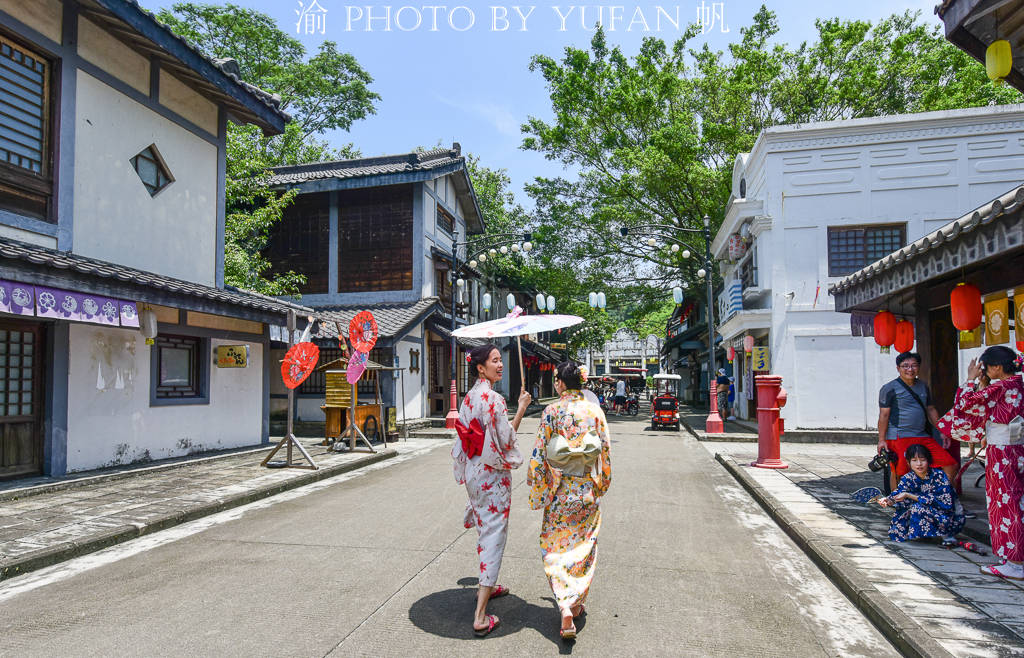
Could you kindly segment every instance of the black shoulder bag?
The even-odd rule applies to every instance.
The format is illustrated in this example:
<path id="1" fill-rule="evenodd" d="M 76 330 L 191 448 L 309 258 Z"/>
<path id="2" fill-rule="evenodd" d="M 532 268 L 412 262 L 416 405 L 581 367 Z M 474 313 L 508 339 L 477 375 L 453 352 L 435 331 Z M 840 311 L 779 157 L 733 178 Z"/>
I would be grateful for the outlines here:
<path id="1" fill-rule="evenodd" d="M 925 434 L 939 442 L 939 438 L 936 436 L 937 428 L 933 427 L 928 416 L 927 407 L 923 401 L 910 386 L 906 385 L 904 381 L 900 378 L 897 378 L 897 380 L 915 400 L 921 407 L 924 413 L 925 421 Z"/>

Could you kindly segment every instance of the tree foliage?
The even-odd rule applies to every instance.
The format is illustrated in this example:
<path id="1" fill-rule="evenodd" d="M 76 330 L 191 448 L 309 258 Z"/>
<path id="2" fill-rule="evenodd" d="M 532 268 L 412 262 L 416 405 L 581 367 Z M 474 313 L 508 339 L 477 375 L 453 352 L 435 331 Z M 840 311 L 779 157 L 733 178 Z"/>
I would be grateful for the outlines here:
<path id="1" fill-rule="evenodd" d="M 531 69 L 543 76 L 551 100 L 551 119 L 532 117 L 523 125 L 523 147 L 563 164 L 571 174 L 534 180 L 526 189 L 536 202 L 537 237 L 551 265 L 567 264 L 582 281 L 604 281 L 645 313 L 659 307 L 667 287 L 680 280 L 698 283 L 695 271 L 703 265 L 702 217 L 710 216 L 712 236 L 720 225 L 730 194 L 732 165 L 738 153 L 750 151 L 761 130 L 776 125 L 986 105 L 1020 101 L 1019 91 L 989 84 L 982 66 L 945 40 L 936 26 L 923 24 L 918 13 L 895 14 L 873 26 L 865 21 L 818 20 L 816 41 L 793 48 L 773 41 L 780 30 L 775 14 L 762 6 L 726 52 L 690 47 L 694 28 L 670 46 L 658 38 L 646 38 L 633 58 L 608 44 L 604 30 L 597 29 L 587 50 L 568 46 L 560 59 L 539 55 L 532 57 Z M 683 259 L 683 249 L 673 253 L 668 246 L 675 241 L 687 244 L 697 258 Z M 622 226 L 631 227 L 628 238 L 619 237 Z M 647 236 L 656 239 L 655 247 L 646 245 Z M 640 230 L 653 224 L 662 228 Z"/>
<path id="2" fill-rule="evenodd" d="M 310 58 L 301 42 L 279 29 L 270 15 L 231 4 L 178 3 L 158 13 L 158 19 L 178 34 L 192 41 L 205 55 L 215 58 L 234 58 L 238 63 L 242 79 L 281 98 L 281 109 L 293 116 L 281 135 L 265 137 L 257 127 L 228 125 L 227 152 L 225 280 L 228 284 L 273 295 L 296 294 L 304 277 L 291 272 L 268 279 L 269 264 L 260 252 L 266 246 L 271 228 L 278 222 L 294 194 L 280 195 L 265 185 L 270 167 L 356 157 L 360 154 L 351 144 L 333 148 L 322 136 L 329 130 L 349 129 L 352 123 L 374 113 L 379 96 L 368 88 L 373 79 L 350 54 L 339 52 L 334 42 L 324 41 Z"/>

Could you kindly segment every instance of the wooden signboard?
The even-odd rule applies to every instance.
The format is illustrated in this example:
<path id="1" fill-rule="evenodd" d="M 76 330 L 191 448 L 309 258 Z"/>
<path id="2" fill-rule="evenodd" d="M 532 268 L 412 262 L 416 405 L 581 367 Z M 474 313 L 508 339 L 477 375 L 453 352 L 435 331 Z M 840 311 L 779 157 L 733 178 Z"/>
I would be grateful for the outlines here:
<path id="1" fill-rule="evenodd" d="M 247 367 L 248 345 L 221 345 L 216 347 L 216 364 L 218 368 L 243 368 Z"/>

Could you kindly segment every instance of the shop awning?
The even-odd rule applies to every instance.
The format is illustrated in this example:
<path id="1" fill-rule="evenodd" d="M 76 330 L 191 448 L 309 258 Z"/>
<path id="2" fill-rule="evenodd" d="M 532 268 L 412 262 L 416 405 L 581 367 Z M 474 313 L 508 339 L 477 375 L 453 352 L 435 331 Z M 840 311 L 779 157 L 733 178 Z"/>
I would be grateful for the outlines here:
<path id="1" fill-rule="evenodd" d="M 427 322 L 427 327 L 432 331 L 450 341 L 452 337 L 451 333 L 450 324 L 444 319 L 435 316 L 430 318 Z M 464 337 L 456 337 L 457 345 L 470 349 L 484 345 L 486 341 L 480 338 Z"/>
<path id="2" fill-rule="evenodd" d="M 302 318 L 315 313 L 313 309 L 287 301 L 231 287 L 220 288 L 182 280 L 109 262 L 0 237 L 0 280 L 76 293 L 81 296 L 89 295 L 158 305 L 273 324 L 283 324 L 289 311 L 294 311 Z"/>
<path id="3" fill-rule="evenodd" d="M 1018 285 L 1024 257 L 1024 186 L 1018 186 L 994 200 L 831 285 L 828 292 L 836 298 L 836 310 L 842 312 L 873 311 L 885 306 L 899 305 L 904 313 L 913 313 L 913 288 L 926 282 L 935 283 L 944 278 L 960 278 L 970 271 L 983 272 L 986 285 L 979 285 L 984 292 L 993 285 L 997 288 Z"/>

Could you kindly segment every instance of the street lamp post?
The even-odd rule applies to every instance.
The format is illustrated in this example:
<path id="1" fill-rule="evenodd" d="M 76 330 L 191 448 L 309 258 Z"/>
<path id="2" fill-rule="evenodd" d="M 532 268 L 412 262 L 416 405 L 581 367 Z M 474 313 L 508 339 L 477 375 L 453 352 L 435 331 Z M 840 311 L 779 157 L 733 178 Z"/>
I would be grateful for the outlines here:
<path id="1" fill-rule="evenodd" d="M 713 286 L 710 223 L 710 218 L 706 214 L 703 218 L 703 229 L 684 228 L 672 225 L 644 225 L 635 227 L 642 235 L 644 231 L 686 233 L 702 233 L 704 238 L 704 268 L 698 270 L 697 275 L 706 279 L 706 298 L 709 354 L 708 358 L 709 376 L 710 411 L 706 421 L 706 433 L 724 433 L 724 423 L 717 406 L 716 381 L 717 365 L 715 355 L 715 340 Z M 680 241 L 685 248 L 682 254 L 684 259 L 690 257 L 690 250 L 697 251 L 694 247 Z M 620 233 L 624 238 L 628 236 L 631 227 L 620 227 Z M 657 240 L 650 236 L 647 241 L 648 246 L 656 246 Z M 679 244 L 672 244 L 671 249 L 674 254 L 679 251 Z M 674 293 L 677 298 L 681 296 L 681 289 L 678 294 Z"/>
<path id="2" fill-rule="evenodd" d="M 458 418 L 457 399 L 457 340 L 454 333 L 457 328 L 456 309 L 456 288 L 462 289 L 466 283 L 459 275 L 459 265 L 458 252 L 460 247 L 465 247 L 469 257 L 470 246 L 483 249 L 476 259 L 470 259 L 468 263 L 471 267 L 476 267 L 478 263 L 486 261 L 488 248 L 493 258 L 499 245 L 502 254 L 507 254 L 510 250 L 508 242 L 512 242 L 511 252 L 529 252 L 533 249 L 531 233 L 501 233 L 482 236 L 473 240 L 457 241 L 454 237 L 451 258 L 452 267 L 451 276 L 453 284 L 451 298 L 451 342 L 450 346 L 451 356 L 450 362 L 451 372 L 450 397 L 450 407 L 445 419 L 445 428 L 454 429 Z M 522 245 L 513 240 L 513 236 L 522 238 Z"/>

